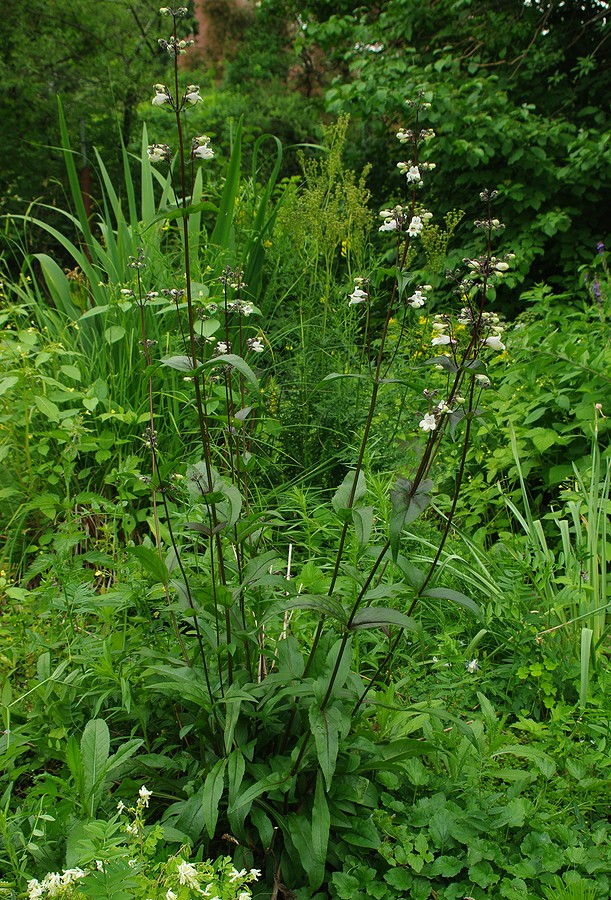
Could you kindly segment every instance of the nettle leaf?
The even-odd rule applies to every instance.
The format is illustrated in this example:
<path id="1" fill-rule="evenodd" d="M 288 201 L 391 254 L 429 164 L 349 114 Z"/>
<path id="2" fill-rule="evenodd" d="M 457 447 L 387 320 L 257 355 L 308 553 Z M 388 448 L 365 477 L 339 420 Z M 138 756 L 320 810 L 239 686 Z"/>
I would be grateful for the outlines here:
<path id="1" fill-rule="evenodd" d="M 358 475 L 352 503 L 350 503 L 350 495 L 352 491 L 355 479 L 355 471 L 348 472 L 332 499 L 332 505 L 336 513 L 343 511 L 347 511 L 356 506 L 358 502 L 364 498 L 366 494 L 366 481 L 364 473 L 361 470 Z"/>
<path id="2" fill-rule="evenodd" d="M 421 481 L 413 491 L 413 483 L 407 479 L 399 478 L 395 488 L 390 494 L 393 511 L 389 525 L 389 534 L 393 561 L 397 561 L 399 549 L 401 533 L 404 527 L 412 522 L 427 508 L 431 501 L 430 492 L 433 486 L 433 481 L 426 479 Z"/>

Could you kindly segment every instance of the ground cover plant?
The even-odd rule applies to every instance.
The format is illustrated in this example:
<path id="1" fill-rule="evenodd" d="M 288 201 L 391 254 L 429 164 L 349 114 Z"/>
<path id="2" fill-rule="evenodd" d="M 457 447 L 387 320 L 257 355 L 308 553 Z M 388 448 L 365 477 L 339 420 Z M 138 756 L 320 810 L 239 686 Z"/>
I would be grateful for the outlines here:
<path id="1" fill-rule="evenodd" d="M 436 101 L 426 86 L 403 103 L 402 120 L 387 130 L 402 184 L 378 199 L 343 159 L 349 136 L 348 118 L 324 126 L 316 157 L 301 156 L 301 181 L 280 181 L 284 148 L 274 137 L 249 138 L 238 121 L 226 159 L 201 127 L 202 91 L 180 64 L 190 46 L 188 9 L 163 7 L 159 45 L 170 61 L 170 76 L 153 86 L 152 107 L 168 118 L 161 141 L 145 127 L 136 166 L 124 147 L 120 185 L 98 155 L 100 205 L 93 223 L 82 198 L 68 124 L 58 111 L 72 209 L 58 210 L 63 227 L 30 213 L 6 222 L 14 254 L 3 289 L 0 373 L 3 547 L 1 576 L 0 896 L 82 898 L 359 898 L 608 897 L 611 865 L 606 787 L 609 743 L 607 581 L 610 471 L 604 391 L 608 337 L 608 270 L 602 241 L 570 315 L 538 288 L 528 315 L 508 326 L 493 306 L 519 263 L 504 241 L 503 192 L 482 185 L 474 224 L 457 209 L 439 216 L 426 205 L 442 161 L 430 123 Z M 67 273 L 49 252 L 30 251 L 36 234 L 59 243 L 72 262 Z M 453 250 L 464 234 L 471 252 Z"/>

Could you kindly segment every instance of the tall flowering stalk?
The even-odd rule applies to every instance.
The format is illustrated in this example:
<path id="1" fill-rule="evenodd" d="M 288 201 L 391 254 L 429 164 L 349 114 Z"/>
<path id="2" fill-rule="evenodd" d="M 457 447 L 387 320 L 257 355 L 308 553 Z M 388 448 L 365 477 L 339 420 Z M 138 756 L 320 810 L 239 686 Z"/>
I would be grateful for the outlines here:
<path id="1" fill-rule="evenodd" d="M 400 478 L 391 494 L 393 509 L 389 537 L 382 547 L 348 615 L 339 652 L 321 706 L 323 712 L 333 695 L 335 683 L 356 617 L 365 603 L 365 597 L 389 550 L 396 560 L 402 530 L 429 505 L 432 482 L 429 476 L 447 428 L 453 431 L 464 418 L 463 444 L 450 511 L 435 555 L 426 573 L 414 583 L 415 594 L 408 611 L 408 617 L 428 588 L 442 553 L 455 513 L 463 478 L 472 425 L 481 393 L 491 384 L 483 371 L 486 353 L 505 350 L 499 317 L 486 309 L 489 291 L 494 279 L 508 269 L 511 254 L 501 258 L 494 256 L 492 250 L 493 235 L 504 227 L 492 214 L 496 192 L 483 191 L 479 197 L 485 205 L 485 217 L 474 224 L 485 233 L 485 249 L 481 257 L 463 260 L 466 270 L 452 275 L 463 304 L 459 313 L 438 314 L 433 317 L 431 348 L 439 353 L 429 361 L 443 377 L 444 387 L 431 386 L 423 391 L 428 406 L 418 425 L 427 439 L 417 470 L 411 479 Z M 396 235 L 396 273 L 389 299 L 379 347 L 372 373 L 370 404 L 345 509 L 351 510 L 354 506 L 380 387 L 397 352 L 397 346 L 389 363 L 384 360 L 389 326 L 407 283 L 406 267 L 413 241 L 419 237 L 432 215 L 418 200 L 418 193 L 424 185 L 425 174 L 435 166 L 422 158 L 425 145 L 434 138 L 433 130 L 421 128 L 420 116 L 429 106 L 421 93 L 417 101 L 407 101 L 414 112 L 414 127 L 398 131 L 397 140 L 411 147 L 411 159 L 397 163 L 399 170 L 405 175 L 409 193 L 408 204 L 382 210 L 380 231 Z M 328 593 L 332 597 L 340 572 L 350 520 L 345 515 Z M 415 311 L 425 306 L 430 285 L 419 285 L 406 302 Z M 350 305 L 367 304 L 369 299 L 361 284 L 355 279 L 355 290 L 350 296 Z M 306 668 L 306 673 L 311 665 L 323 632 L 325 619 L 321 617 Z M 379 671 L 386 668 L 406 626 L 401 626 Z M 292 771 L 296 770 L 306 750 L 304 745 Z M 365 700 L 365 691 L 356 708 Z"/>

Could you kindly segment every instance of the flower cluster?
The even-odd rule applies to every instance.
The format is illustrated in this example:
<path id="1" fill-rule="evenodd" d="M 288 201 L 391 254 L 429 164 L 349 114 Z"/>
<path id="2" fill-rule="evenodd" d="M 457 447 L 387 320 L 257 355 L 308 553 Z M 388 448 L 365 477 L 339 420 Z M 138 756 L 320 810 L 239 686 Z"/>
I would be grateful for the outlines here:
<path id="1" fill-rule="evenodd" d="M 426 211 L 421 211 L 419 215 L 410 215 L 409 210 L 405 207 L 398 205 L 391 209 L 385 209 L 381 211 L 379 215 L 384 220 L 383 224 L 379 227 L 379 231 L 394 231 L 401 232 L 407 229 L 407 234 L 411 237 L 419 236 L 422 231 L 426 220 L 432 218 L 432 214 Z"/>
<path id="2" fill-rule="evenodd" d="M 368 285 L 368 279 L 360 277 L 354 277 L 354 290 L 349 296 L 349 307 L 357 305 L 367 304 L 369 300 Z"/>
<path id="3" fill-rule="evenodd" d="M 199 159 L 206 160 L 214 158 L 214 152 L 210 146 L 210 138 L 206 135 L 202 135 L 193 139 L 191 155 L 193 159 Z"/>
<path id="4" fill-rule="evenodd" d="M 30 880 L 27 885 L 28 895 L 28 900 L 37 900 L 42 897 L 46 896 L 51 898 L 61 896 L 69 886 L 86 876 L 86 872 L 82 869 L 77 867 L 65 870 L 61 873 L 48 873 L 41 882 L 35 879 Z"/>
<path id="5" fill-rule="evenodd" d="M 428 284 L 420 285 L 408 299 L 408 305 L 415 309 L 420 308 L 425 304 L 426 299 L 425 294 L 432 290 L 432 285 Z"/>

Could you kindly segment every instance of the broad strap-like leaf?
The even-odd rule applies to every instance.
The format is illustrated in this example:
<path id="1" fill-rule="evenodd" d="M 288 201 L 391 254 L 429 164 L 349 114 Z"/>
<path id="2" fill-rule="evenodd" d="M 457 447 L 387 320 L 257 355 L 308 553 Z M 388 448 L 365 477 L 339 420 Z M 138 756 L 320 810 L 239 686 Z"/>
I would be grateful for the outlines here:
<path id="1" fill-rule="evenodd" d="M 88 805 L 87 814 L 93 816 L 95 812 L 95 789 L 109 756 L 110 744 L 110 735 L 108 727 L 105 721 L 101 719 L 92 719 L 85 726 L 81 741 L 81 754 L 83 767 L 85 794 Z"/>
<path id="2" fill-rule="evenodd" d="M 225 772 L 228 762 L 227 758 L 220 758 L 208 774 L 204 783 L 202 795 L 202 804 L 204 819 L 209 837 L 213 840 L 219 815 L 219 805 L 224 790 L 225 782 Z"/>

